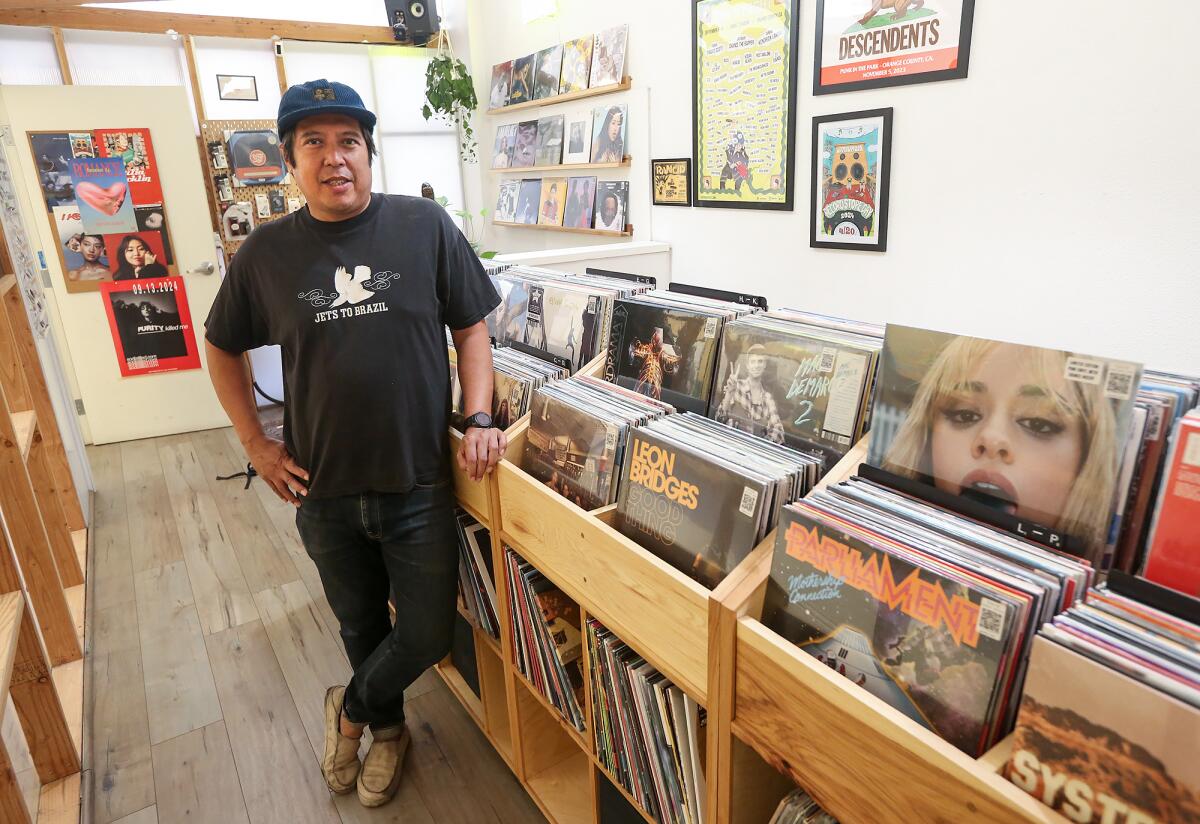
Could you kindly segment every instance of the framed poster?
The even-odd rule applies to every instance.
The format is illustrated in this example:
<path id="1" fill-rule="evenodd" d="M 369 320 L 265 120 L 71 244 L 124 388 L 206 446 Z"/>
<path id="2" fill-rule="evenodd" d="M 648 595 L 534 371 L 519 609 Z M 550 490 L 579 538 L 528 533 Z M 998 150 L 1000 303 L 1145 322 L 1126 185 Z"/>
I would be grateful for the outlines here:
<path id="1" fill-rule="evenodd" d="M 892 121 L 892 108 L 813 117 L 810 246 L 816 248 L 886 252 Z"/>
<path id="2" fill-rule="evenodd" d="M 974 8 L 974 0 L 817 0 L 814 95 L 963 78 L 967 77 Z"/>
<path id="3" fill-rule="evenodd" d="M 692 0 L 693 154 L 696 166 L 694 206 L 789 210 L 793 209 L 793 157 L 795 145 L 796 56 L 798 37 L 797 0 Z"/>
<path id="4" fill-rule="evenodd" d="M 251 76 L 216 74 L 220 100 L 258 101 L 258 97 L 256 85 L 256 78 Z"/>
<path id="5" fill-rule="evenodd" d="M 678 158 L 676 159 L 656 159 L 651 161 L 652 179 L 652 205 L 691 206 L 691 158 Z"/>
<path id="6" fill-rule="evenodd" d="M 98 291 L 101 283 L 125 277 L 147 278 L 177 274 L 161 187 L 161 181 L 149 128 L 27 133 L 38 174 L 43 203 L 57 239 L 56 250 L 68 292 Z"/>
<path id="7" fill-rule="evenodd" d="M 159 372 L 200 369 L 200 361 L 182 277 L 168 277 L 103 283 L 100 287 L 121 374 L 126 377 Z"/>

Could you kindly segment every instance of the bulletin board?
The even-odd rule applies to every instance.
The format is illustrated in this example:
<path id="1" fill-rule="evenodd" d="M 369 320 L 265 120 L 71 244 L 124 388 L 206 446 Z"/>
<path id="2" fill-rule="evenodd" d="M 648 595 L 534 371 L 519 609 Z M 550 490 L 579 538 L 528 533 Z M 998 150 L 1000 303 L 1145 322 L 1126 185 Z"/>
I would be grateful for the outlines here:
<path id="1" fill-rule="evenodd" d="M 205 176 L 214 228 L 220 237 L 227 256 L 232 256 L 250 232 L 259 225 L 279 219 L 305 203 L 304 196 L 283 167 L 281 176 L 274 173 L 277 164 L 282 165 L 275 120 L 267 119 L 204 120 L 201 124 L 201 150 L 206 172 Z M 261 208 L 265 198 L 266 210 Z"/>

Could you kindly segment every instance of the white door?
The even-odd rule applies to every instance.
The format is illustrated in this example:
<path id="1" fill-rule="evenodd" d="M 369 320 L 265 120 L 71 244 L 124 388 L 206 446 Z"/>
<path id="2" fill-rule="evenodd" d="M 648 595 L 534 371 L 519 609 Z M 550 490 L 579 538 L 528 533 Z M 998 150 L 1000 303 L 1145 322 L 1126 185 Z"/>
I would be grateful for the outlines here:
<path id="1" fill-rule="evenodd" d="M 56 249 L 57 240 L 39 197 L 40 190 L 26 132 L 148 128 L 160 171 L 162 192 L 178 272 L 183 276 L 192 325 L 203 364 L 203 324 L 219 285 L 219 276 L 191 272 L 214 260 L 212 231 L 191 109 L 183 87 L 9 86 L 0 89 L 15 145 L 8 149 L 23 180 L 33 244 L 41 247 L 52 283 L 51 294 L 66 350 L 63 354 L 84 405 L 92 442 L 105 443 L 212 428 L 229 424 L 211 388 L 206 369 L 122 377 L 100 293 L 67 293 Z"/>

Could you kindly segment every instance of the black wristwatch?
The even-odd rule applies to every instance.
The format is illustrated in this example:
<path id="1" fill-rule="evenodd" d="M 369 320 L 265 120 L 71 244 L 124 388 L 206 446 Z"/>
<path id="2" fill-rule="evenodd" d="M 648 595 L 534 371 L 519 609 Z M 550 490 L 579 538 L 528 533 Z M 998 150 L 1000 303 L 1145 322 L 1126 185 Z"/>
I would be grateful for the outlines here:
<path id="1" fill-rule="evenodd" d="M 492 418 L 487 412 L 478 412 L 464 419 L 463 426 L 464 433 L 470 428 L 475 427 L 487 429 L 493 427 L 494 423 Z"/>

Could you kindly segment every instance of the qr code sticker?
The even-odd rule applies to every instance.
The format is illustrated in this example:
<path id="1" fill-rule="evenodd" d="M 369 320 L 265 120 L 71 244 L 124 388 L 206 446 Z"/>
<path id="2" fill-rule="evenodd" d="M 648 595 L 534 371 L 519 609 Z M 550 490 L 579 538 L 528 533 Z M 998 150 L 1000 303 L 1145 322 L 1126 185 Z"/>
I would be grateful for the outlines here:
<path id="1" fill-rule="evenodd" d="M 830 372 L 834 369 L 837 349 L 825 346 L 822 350 L 819 371 L 823 373 Z"/>
<path id="2" fill-rule="evenodd" d="M 607 427 L 605 435 L 605 448 L 606 452 L 615 449 L 616 446 L 617 434 L 615 427 Z"/>
<path id="3" fill-rule="evenodd" d="M 1110 364 L 1105 384 L 1105 393 L 1106 397 L 1123 400 L 1130 397 L 1135 387 L 1136 367 L 1129 364 L 1119 364 Z"/>
<path id="4" fill-rule="evenodd" d="M 710 339 L 716 336 L 718 321 L 717 317 L 710 317 L 705 321 L 704 339 Z"/>
<path id="5" fill-rule="evenodd" d="M 744 487 L 739 508 L 739 512 L 751 518 L 754 514 L 759 494 L 758 491 L 748 486 Z"/>
<path id="6" fill-rule="evenodd" d="M 985 597 L 981 600 L 976 629 L 978 634 L 996 641 L 1002 640 L 1005 620 L 1005 608 L 1002 603 Z"/>

